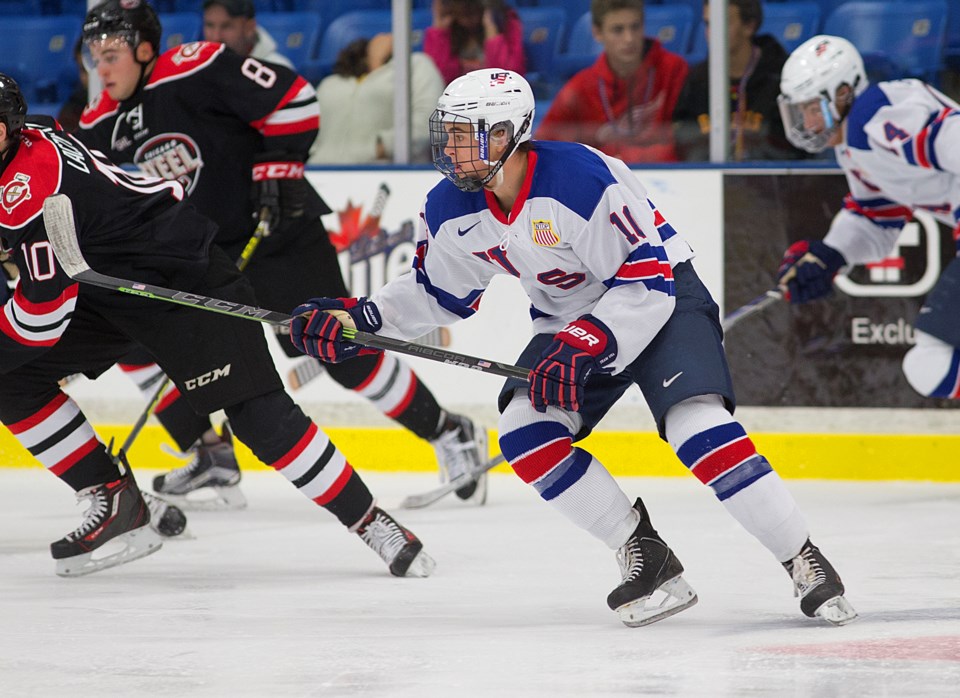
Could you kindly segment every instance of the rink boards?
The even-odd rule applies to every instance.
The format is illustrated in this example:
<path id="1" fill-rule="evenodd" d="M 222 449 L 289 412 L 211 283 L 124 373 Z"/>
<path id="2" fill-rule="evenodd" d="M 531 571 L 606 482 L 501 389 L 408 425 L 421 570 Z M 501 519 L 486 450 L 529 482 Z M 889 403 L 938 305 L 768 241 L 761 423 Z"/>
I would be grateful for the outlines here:
<path id="1" fill-rule="evenodd" d="M 922 221 L 879 275 L 872 269 L 853 274 L 833 303 L 801 312 L 781 305 L 739 325 L 726 339 L 739 398 L 754 418 L 742 420 L 759 448 L 785 477 L 868 479 L 960 480 L 955 467 L 960 439 L 955 409 L 914 396 L 900 376 L 899 359 L 912 341 L 909 321 L 947 252 L 938 247 L 936 226 Z M 696 252 L 695 266 L 725 314 L 772 286 L 779 254 L 799 233 L 820 237 L 842 203 L 843 177 L 835 170 L 657 170 L 638 171 L 652 201 L 678 231 L 687 237 Z M 432 169 L 367 170 L 313 170 L 308 175 L 334 211 L 323 220 L 338 248 L 343 274 L 354 295 L 366 295 L 410 268 L 419 207 L 425 194 L 439 179 Z M 430 446 L 378 419 L 366 420 L 363 401 L 320 376 L 293 395 L 327 430 L 358 469 L 401 471 L 433 470 L 435 466 Z M 423 341 L 489 359 L 513 363 L 530 334 L 528 303 L 514 279 L 500 276 L 486 293 L 477 315 Z M 644 412 L 640 391 L 631 390 L 622 398 L 623 413 L 615 416 L 585 443 L 616 475 L 682 475 L 685 470 L 655 433 L 650 418 L 632 420 L 632 414 Z M 123 440 L 143 405 L 134 385 L 115 368 L 96 381 L 77 380 L 66 388 L 85 410 L 104 441 Z M 443 405 L 481 418 L 489 428 L 495 427 L 494 403 L 502 380 L 475 372 L 412 358 L 415 369 Z M 130 458 L 149 467 L 169 467 L 179 462 L 159 451 L 163 431 L 151 424 L 138 439 Z M 835 410 L 824 410 L 822 421 L 808 416 L 800 427 L 780 428 L 777 415 L 782 408 L 842 408 L 843 420 L 838 427 Z M 37 464 L 4 429 L 0 439 L 0 466 L 28 466 Z M 281 353 L 271 339 L 271 348 L 282 377 L 299 364 Z M 343 406 L 362 416 L 353 424 L 323 417 Z M 890 425 L 877 424 L 877 408 L 902 408 Z M 262 467 L 246 452 L 240 461 L 247 467 Z"/>

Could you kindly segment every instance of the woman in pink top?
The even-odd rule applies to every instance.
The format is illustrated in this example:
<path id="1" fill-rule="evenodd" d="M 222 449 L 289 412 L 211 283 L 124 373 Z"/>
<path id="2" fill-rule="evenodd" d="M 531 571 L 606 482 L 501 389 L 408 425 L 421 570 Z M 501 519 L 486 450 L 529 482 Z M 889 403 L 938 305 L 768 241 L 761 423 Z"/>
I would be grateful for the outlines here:
<path id="1" fill-rule="evenodd" d="M 423 51 L 433 59 L 446 83 L 470 71 L 487 67 L 499 67 L 521 73 L 525 72 L 525 59 L 523 47 L 523 26 L 518 14 L 501 0 L 433 0 L 434 25 L 425 31 Z"/>

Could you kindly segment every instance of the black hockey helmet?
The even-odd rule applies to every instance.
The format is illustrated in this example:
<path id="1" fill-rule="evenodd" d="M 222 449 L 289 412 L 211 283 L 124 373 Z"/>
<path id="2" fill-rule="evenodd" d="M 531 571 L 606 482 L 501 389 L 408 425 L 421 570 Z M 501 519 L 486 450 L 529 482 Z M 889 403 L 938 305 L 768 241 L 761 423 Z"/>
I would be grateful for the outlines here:
<path id="1" fill-rule="evenodd" d="M 8 132 L 8 137 L 15 137 L 23 127 L 27 110 L 26 102 L 18 84 L 13 78 L 0 72 L 0 121 L 6 125 Z"/>
<path id="2" fill-rule="evenodd" d="M 111 36 L 121 36 L 134 50 L 141 42 L 148 42 L 153 46 L 155 56 L 160 54 L 161 48 L 160 42 L 162 31 L 161 24 L 155 9 L 144 0 L 106 0 L 91 9 L 87 14 L 83 25 L 82 36 L 84 44 Z"/>

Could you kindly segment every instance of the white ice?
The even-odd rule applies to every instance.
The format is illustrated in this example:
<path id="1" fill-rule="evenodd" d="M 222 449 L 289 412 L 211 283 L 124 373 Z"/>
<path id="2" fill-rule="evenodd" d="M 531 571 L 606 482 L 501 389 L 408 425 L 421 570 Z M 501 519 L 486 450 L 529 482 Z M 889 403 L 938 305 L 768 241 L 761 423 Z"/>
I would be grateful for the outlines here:
<path id="1" fill-rule="evenodd" d="M 802 616 L 787 576 L 777 562 L 729 518 L 707 489 L 691 479 L 621 479 L 628 494 L 643 496 L 658 530 L 676 551 L 701 602 L 688 611 L 645 628 L 627 629 L 605 605 L 605 596 L 620 579 L 613 552 L 563 520 L 512 475 L 495 474 L 487 507 L 473 509 L 451 498 L 421 511 L 395 511 L 402 496 L 434 485 L 430 475 L 366 475 L 380 502 L 420 536 L 439 564 L 434 578 L 395 579 L 367 547 L 273 472 L 248 472 L 243 482 L 250 508 L 242 512 L 195 513 L 189 521 L 194 540 L 167 542 L 160 552 L 142 560 L 82 578 L 58 579 L 47 545 L 80 523 L 80 511 L 67 487 L 40 469 L 0 471 L 0 696 L 585 696 L 960 696 L 960 486 L 953 484 L 789 481 L 819 545 L 838 568 L 861 619 L 839 629 Z M 155 473 L 142 470 L 139 480 L 146 485 Z"/>

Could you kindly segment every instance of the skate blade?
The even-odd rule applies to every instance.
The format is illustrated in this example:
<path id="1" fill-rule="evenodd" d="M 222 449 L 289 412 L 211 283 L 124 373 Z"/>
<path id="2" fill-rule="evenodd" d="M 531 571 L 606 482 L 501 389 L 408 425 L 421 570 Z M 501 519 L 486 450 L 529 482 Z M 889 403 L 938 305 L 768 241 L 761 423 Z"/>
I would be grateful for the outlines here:
<path id="1" fill-rule="evenodd" d="M 246 508 L 248 502 L 237 484 L 226 487 L 203 487 L 184 495 L 177 495 L 166 493 L 157 493 L 166 501 L 179 507 L 185 511 L 219 511 L 238 510 Z"/>
<path id="2" fill-rule="evenodd" d="M 696 604 L 698 600 L 697 594 L 681 576 L 677 576 L 661 585 L 653 594 L 630 602 L 619 607 L 617 611 L 621 621 L 628 627 L 641 627 L 665 619 L 682 611 Z M 660 594 L 664 597 L 657 603 L 651 606 L 651 600 Z"/>
<path id="3" fill-rule="evenodd" d="M 403 576 L 406 577 L 416 577 L 423 578 L 428 577 L 432 574 L 436 567 L 436 562 L 432 557 L 421 549 L 421 550 L 413 560 Z"/>
<path id="4" fill-rule="evenodd" d="M 836 626 L 841 626 L 850 623 L 858 618 L 858 614 L 849 602 L 841 595 L 828 600 L 815 611 L 815 615 L 830 624 Z"/>
<path id="5" fill-rule="evenodd" d="M 163 540 L 149 525 L 127 532 L 109 541 L 102 547 L 88 553 L 57 560 L 56 575 L 63 577 L 78 577 L 125 564 L 157 552 L 162 546 Z M 93 556 L 103 553 L 105 548 L 113 548 L 116 541 L 126 546 L 121 550 L 98 558 Z"/>

